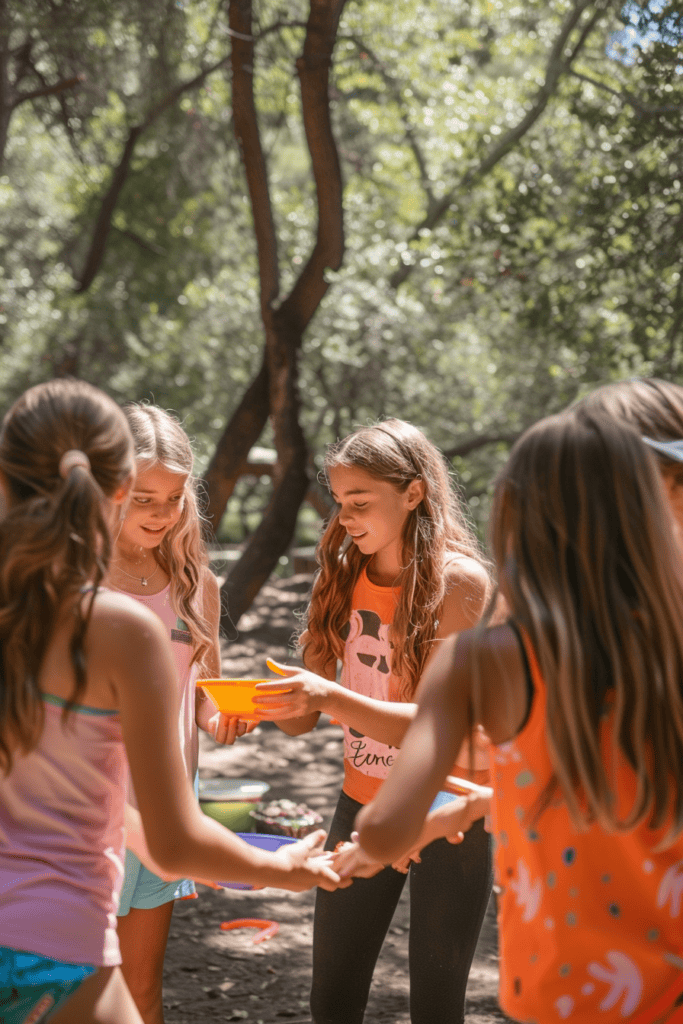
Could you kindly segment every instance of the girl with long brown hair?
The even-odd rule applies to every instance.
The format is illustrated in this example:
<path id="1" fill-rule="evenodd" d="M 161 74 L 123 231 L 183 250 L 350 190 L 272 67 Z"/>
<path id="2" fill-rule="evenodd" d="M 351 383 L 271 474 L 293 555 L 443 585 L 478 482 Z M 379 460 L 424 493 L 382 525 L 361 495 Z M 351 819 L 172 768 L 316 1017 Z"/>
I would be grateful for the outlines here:
<path id="1" fill-rule="evenodd" d="M 421 688 L 418 710 L 393 769 L 378 796 L 358 817 L 359 839 L 363 853 L 387 863 L 411 845 L 453 755 L 473 722 L 482 723 L 493 744 L 492 825 L 495 834 L 501 952 L 500 1000 L 505 1013 L 520 1021 L 539 1021 L 670 1023 L 683 1019 L 683 944 L 680 925 L 683 851 L 683 564 L 654 453 L 631 427 L 588 402 L 534 425 L 516 444 L 496 486 L 491 521 L 493 551 L 510 617 L 505 625 L 469 631 L 447 641 L 427 670 Z"/>
<path id="2" fill-rule="evenodd" d="M 443 456 L 419 429 L 401 420 L 391 419 L 360 429 L 327 450 L 324 472 L 337 505 L 316 551 L 320 568 L 314 584 L 301 644 L 306 671 L 277 666 L 287 677 L 288 695 L 268 696 L 276 686 L 260 683 L 262 713 L 294 736 L 313 728 L 323 712 L 344 726 L 344 783 L 327 842 L 330 848 L 349 840 L 357 811 L 374 797 L 387 774 L 415 710 L 415 691 L 423 670 L 445 636 L 478 622 L 489 590 L 488 570 L 451 484 Z M 489 837 L 479 824 L 458 847 L 442 839 L 429 843 L 411 867 L 410 995 L 412 1024 L 452 1024 L 463 1019 L 466 982 L 490 891 Z M 316 900 L 311 1007 L 314 1024 L 360 1024 L 363 1018 L 375 964 L 405 882 L 406 874 L 389 867 L 372 877 L 358 878 L 339 898 Z M 474 778 L 485 782 L 488 762 L 485 758 Z M 338 663 L 341 667 L 341 683 L 335 682 Z"/>
<path id="3" fill-rule="evenodd" d="M 608 383 L 597 388 L 580 400 L 578 404 L 587 410 L 604 414 L 634 427 L 656 454 L 669 505 L 676 524 L 676 532 L 683 543 L 683 388 L 680 384 L 655 378 L 632 378 L 627 380 Z"/>
<path id="4" fill-rule="evenodd" d="M 272 854 L 254 849 L 201 813 L 195 801 L 181 749 L 174 692 L 176 669 L 165 628 L 156 615 L 125 595 L 101 588 L 111 557 L 110 530 L 133 482 L 135 464 L 131 433 L 122 411 L 103 393 L 81 381 L 56 380 L 30 389 L 6 414 L 0 432 L 0 995 L 0 1019 L 6 1024 L 38 1024 L 49 1017 L 51 1024 L 142 1024 L 122 974 L 115 916 L 123 871 L 126 776 L 129 765 L 150 854 L 164 871 L 209 879 L 228 879 L 299 890 L 318 884 L 335 886 L 339 880 L 324 856 L 315 856 L 324 832 Z"/>

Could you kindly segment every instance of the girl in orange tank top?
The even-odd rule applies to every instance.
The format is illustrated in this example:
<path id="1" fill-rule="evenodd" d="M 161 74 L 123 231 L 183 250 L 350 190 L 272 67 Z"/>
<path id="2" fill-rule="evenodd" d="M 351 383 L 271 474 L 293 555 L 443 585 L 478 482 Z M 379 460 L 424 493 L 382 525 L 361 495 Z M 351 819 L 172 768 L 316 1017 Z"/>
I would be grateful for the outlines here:
<path id="1" fill-rule="evenodd" d="M 437 449 L 418 429 L 400 420 L 389 420 L 357 431 L 328 450 L 325 466 L 329 485 L 337 505 L 318 547 L 320 570 L 314 585 L 301 645 L 307 670 L 278 667 L 288 678 L 289 694 L 269 695 L 283 684 L 260 684 L 261 711 L 293 736 L 314 728 L 321 712 L 331 715 L 344 729 L 344 785 L 328 838 L 329 849 L 350 839 L 355 813 L 381 789 L 415 710 L 415 690 L 427 660 L 448 633 L 471 626 L 480 618 L 489 588 L 488 574 L 475 540 L 449 482 L 447 466 Z M 489 837 L 480 826 L 459 847 L 443 841 L 449 809 L 435 812 L 425 833 L 414 845 L 427 848 L 399 865 L 400 870 L 372 863 L 348 890 L 316 900 L 311 1007 L 314 1024 L 361 1024 L 375 965 L 409 869 L 411 876 L 411 920 L 410 943 L 411 1015 L 412 1024 L 456 1024 L 464 1019 L 465 985 L 490 891 Z M 488 750 L 477 750 L 476 780 L 488 780 Z M 469 772 L 469 758 L 462 756 L 457 775 Z"/>
<path id="2" fill-rule="evenodd" d="M 358 818 L 360 844 L 367 854 L 387 863 L 412 845 L 431 801 L 472 721 L 481 722 L 494 745 L 492 826 L 495 838 L 501 950 L 500 1000 L 505 1013 L 522 1022 L 675 1024 L 683 1021 L 683 942 L 680 919 L 683 891 L 683 566 L 655 457 L 637 432 L 587 403 L 540 422 L 519 439 L 496 485 L 491 522 L 494 555 L 511 620 L 505 625 L 467 632 L 446 642 L 428 668 L 421 687 L 419 709 L 384 787 Z"/>

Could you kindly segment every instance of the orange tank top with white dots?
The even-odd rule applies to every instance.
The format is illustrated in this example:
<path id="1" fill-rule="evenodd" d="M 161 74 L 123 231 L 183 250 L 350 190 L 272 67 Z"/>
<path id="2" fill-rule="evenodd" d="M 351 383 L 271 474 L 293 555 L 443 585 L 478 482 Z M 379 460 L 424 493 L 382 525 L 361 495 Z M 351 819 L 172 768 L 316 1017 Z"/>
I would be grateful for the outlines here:
<path id="1" fill-rule="evenodd" d="M 681 1024 L 683 1018 L 683 965 L 683 837 L 665 851 L 656 850 L 666 830 L 653 831 L 644 825 L 627 832 L 608 833 L 596 824 L 581 833 L 573 828 L 564 802 L 558 799 L 534 821 L 531 812 L 552 772 L 545 736 L 546 686 L 528 638 L 523 637 L 533 697 L 529 717 L 514 740 L 492 748 L 493 799 L 492 824 L 496 844 L 495 861 L 496 879 L 501 891 L 498 900 L 500 944 L 500 1002 L 505 1012 L 518 1021 L 605 1024 L 627 1020 L 635 1024 Z M 636 779 L 626 762 L 617 765 L 617 790 L 622 808 L 631 807 Z M 603 740 L 607 750 L 610 722 L 606 718 Z"/>

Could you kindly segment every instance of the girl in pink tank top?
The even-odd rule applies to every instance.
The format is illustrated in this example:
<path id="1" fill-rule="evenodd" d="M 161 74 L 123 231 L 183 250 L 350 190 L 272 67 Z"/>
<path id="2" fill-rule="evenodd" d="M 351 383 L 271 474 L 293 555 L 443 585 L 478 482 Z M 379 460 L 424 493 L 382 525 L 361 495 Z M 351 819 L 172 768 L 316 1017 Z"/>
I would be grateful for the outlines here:
<path id="1" fill-rule="evenodd" d="M 112 524 L 133 483 L 135 465 L 131 432 L 123 412 L 107 396 L 83 382 L 58 379 L 28 390 L 5 415 L 0 432 L 0 1020 L 5 1024 L 63 1024 L 143 1021 L 121 973 L 116 917 L 124 851 L 124 826 L 143 823 L 150 864 L 169 874 L 276 886 L 297 891 L 319 884 L 335 887 L 340 881 L 322 850 L 323 831 L 274 853 L 258 850 L 202 814 L 193 796 L 178 725 L 177 672 L 167 630 L 156 614 L 131 598 L 100 586 L 110 563 Z M 127 762 L 130 766 L 141 814 L 125 806 Z"/>
<path id="2" fill-rule="evenodd" d="M 219 639 L 220 597 L 217 581 L 210 569 L 202 537 L 193 470 L 193 454 L 190 442 L 177 419 L 153 405 L 129 404 L 124 409 L 135 442 L 136 480 L 115 534 L 108 584 L 117 590 L 125 592 L 157 614 L 165 626 L 174 654 L 177 670 L 177 691 L 175 695 L 179 711 L 179 731 L 187 777 L 194 785 L 197 772 L 197 724 L 221 742 L 232 741 L 227 732 L 236 725 L 212 708 L 195 686 L 197 678 L 220 677 L 220 652 Z M 194 883 L 189 879 L 170 881 L 148 870 L 131 849 L 127 850 L 118 926 L 123 972 L 145 1024 L 163 1024 L 162 980 L 163 964 L 174 901 L 195 895 Z M 134 807 L 138 807 L 130 776 L 127 799 Z"/>

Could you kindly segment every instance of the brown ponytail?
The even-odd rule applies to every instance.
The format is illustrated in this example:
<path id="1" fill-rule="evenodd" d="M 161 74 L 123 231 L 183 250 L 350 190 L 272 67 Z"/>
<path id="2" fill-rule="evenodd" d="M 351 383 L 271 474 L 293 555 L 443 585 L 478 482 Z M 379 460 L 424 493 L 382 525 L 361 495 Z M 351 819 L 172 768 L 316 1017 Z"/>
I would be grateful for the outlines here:
<path id="1" fill-rule="evenodd" d="M 5 416 L 0 433 L 0 466 L 8 507 L 0 525 L 0 766 L 9 772 L 14 748 L 27 752 L 35 745 L 42 729 L 43 711 L 38 679 L 44 656 L 62 606 L 87 588 L 93 587 L 89 602 L 74 601 L 75 623 L 70 649 L 76 682 L 66 715 L 86 686 L 86 665 L 83 644 L 95 593 L 108 567 L 111 544 L 103 506 L 133 470 L 132 439 L 123 413 L 111 399 L 83 381 L 57 380 L 32 388 L 21 397 Z M 86 458 L 62 460 L 66 452 L 81 452 Z"/>

